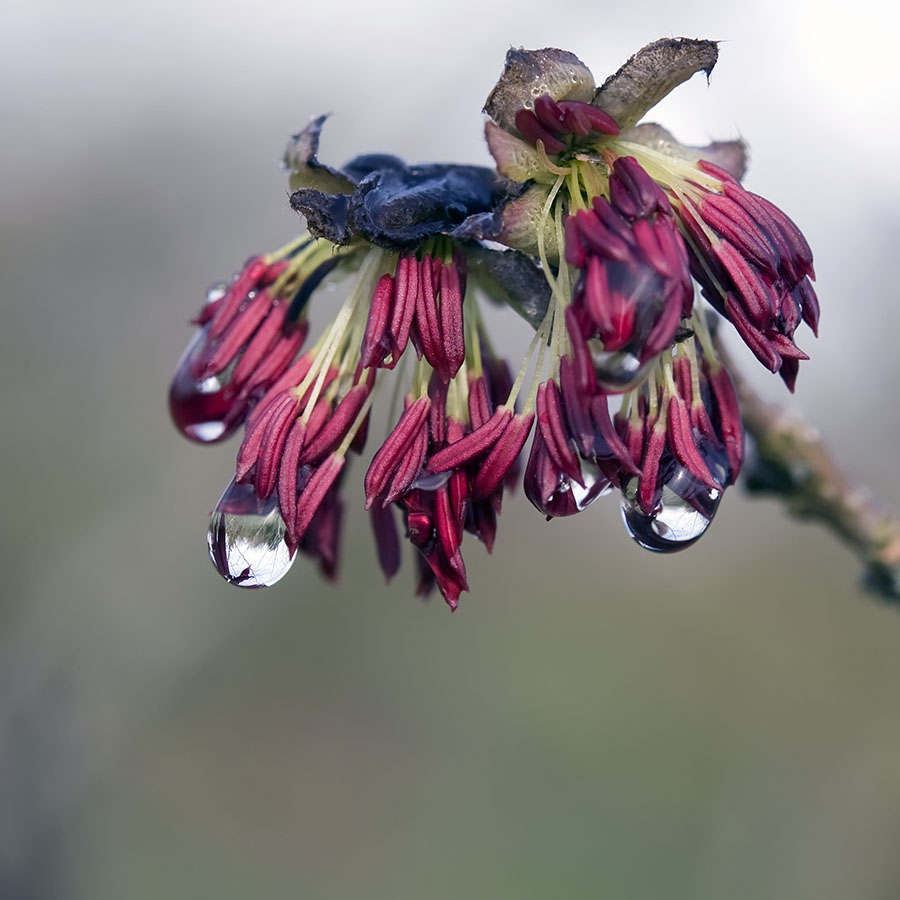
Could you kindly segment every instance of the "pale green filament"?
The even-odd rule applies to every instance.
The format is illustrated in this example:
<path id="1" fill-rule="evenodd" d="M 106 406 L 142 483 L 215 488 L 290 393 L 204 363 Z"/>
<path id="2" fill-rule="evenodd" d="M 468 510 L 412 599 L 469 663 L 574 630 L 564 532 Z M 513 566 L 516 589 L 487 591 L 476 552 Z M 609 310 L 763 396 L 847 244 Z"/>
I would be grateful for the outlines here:
<path id="1" fill-rule="evenodd" d="M 375 385 L 366 398 L 355 419 L 353 424 L 341 443 L 336 452 L 337 456 L 343 458 L 349 449 L 368 413 L 374 401 L 375 393 Z"/>
<path id="2" fill-rule="evenodd" d="M 692 406 L 702 402 L 700 393 L 699 370 L 699 362 L 696 352 L 696 348 L 693 340 L 688 340 L 679 345 L 681 352 L 688 358 L 690 365 L 691 378 Z"/>
<path id="3" fill-rule="evenodd" d="M 301 418 L 307 422 L 320 395 L 328 372 L 335 357 L 345 344 L 350 326 L 354 323 L 354 318 L 367 318 L 367 307 L 365 301 L 371 299 L 383 260 L 383 250 L 374 247 L 366 256 L 362 264 L 359 275 L 353 287 L 327 332 L 317 345 L 313 362 L 305 378 L 295 390 L 295 395 L 301 399 L 315 380 L 314 386 Z M 362 338 L 358 321 L 350 335 L 351 345 Z"/>
<path id="4" fill-rule="evenodd" d="M 317 241 L 308 233 L 304 233 L 281 247 L 277 250 L 271 253 L 266 255 L 265 260 L 269 264 L 292 253 L 304 244 L 312 244 Z"/>
<path id="5" fill-rule="evenodd" d="M 551 272 L 545 246 L 544 234 L 550 215 L 552 206 L 565 180 L 565 175 L 559 175 L 554 184 L 543 207 L 538 223 L 538 230 L 537 235 L 539 256 L 545 277 L 554 293 L 558 290 L 556 281 Z M 563 247 L 558 247 L 559 254 L 563 253 Z"/>
<path id="6" fill-rule="evenodd" d="M 649 418 L 655 418 L 658 411 L 658 389 L 657 384 L 656 371 L 654 370 L 649 373 L 646 383 L 648 391 L 649 411 Z"/>
<path id="7" fill-rule="evenodd" d="M 695 303 L 690 323 L 700 344 L 706 359 L 711 369 L 714 373 L 719 371 L 721 364 L 718 358 L 708 324 L 704 307 L 698 303 Z"/>
<path id="8" fill-rule="evenodd" d="M 572 171 L 570 167 L 561 167 L 552 162 L 546 152 L 543 141 L 538 140 L 535 145 L 535 149 L 538 157 L 541 163 L 547 171 L 558 176 L 566 176 Z"/>
<path id="9" fill-rule="evenodd" d="M 317 267 L 336 254 L 345 254 L 352 251 L 335 248 L 333 244 L 323 239 L 311 239 L 307 237 L 297 239 L 265 258 L 270 263 L 302 246 L 303 248 L 294 258 L 290 260 L 287 267 L 269 289 L 273 297 L 286 293 L 289 285 L 299 286 Z"/>
<path id="10" fill-rule="evenodd" d="M 524 359 L 504 406 L 509 409 L 513 409 L 517 398 L 538 346 L 542 346 L 542 353 L 541 362 L 543 357 L 543 348 L 546 344 L 553 317 L 554 307 L 552 303 L 530 343 Z"/>
<path id="11" fill-rule="evenodd" d="M 659 152 L 644 145 L 615 139 L 609 146 L 619 155 L 633 156 L 652 177 L 668 186 L 672 181 L 673 173 L 678 180 L 685 179 L 716 191 L 721 191 L 722 183 L 720 179 L 702 170 L 693 162 Z M 661 177 L 652 174 L 651 169 L 661 173 Z"/>
<path id="12" fill-rule="evenodd" d="M 478 304 L 471 295 L 472 291 L 468 290 L 463 300 L 464 314 L 464 321 L 467 333 L 466 348 L 466 365 L 462 368 L 472 370 L 476 378 L 480 378 L 483 373 L 481 343 L 479 332 L 479 321 Z"/>
<path id="13" fill-rule="evenodd" d="M 399 371 L 395 372 L 394 377 L 394 382 L 389 403 L 386 427 L 385 440 L 393 429 L 397 408 L 399 404 L 401 388 L 405 381 L 406 370 L 409 354 L 403 354 L 400 359 L 399 364 Z"/>

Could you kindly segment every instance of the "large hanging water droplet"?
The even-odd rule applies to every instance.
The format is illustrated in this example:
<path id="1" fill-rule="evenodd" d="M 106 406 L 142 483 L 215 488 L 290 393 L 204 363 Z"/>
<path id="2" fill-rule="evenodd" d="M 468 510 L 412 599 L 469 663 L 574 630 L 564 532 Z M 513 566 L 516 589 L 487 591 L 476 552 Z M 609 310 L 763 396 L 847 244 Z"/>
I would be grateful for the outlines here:
<path id="1" fill-rule="evenodd" d="M 721 491 L 707 488 L 699 482 L 683 466 L 675 465 L 672 476 L 664 483 L 659 509 L 652 515 L 647 515 L 636 501 L 638 478 L 634 477 L 623 487 L 621 504 L 624 524 L 631 537 L 644 548 L 655 552 L 666 553 L 675 552 L 693 545 L 706 531 L 718 507 L 721 497 Z"/>
<path id="2" fill-rule="evenodd" d="M 295 554 L 285 541 L 285 524 L 279 512 L 276 494 L 263 501 L 258 498 L 252 484 L 238 484 L 233 478 L 216 505 L 211 518 L 208 533 L 208 543 L 211 560 L 221 575 L 232 584 L 247 588 L 259 588 L 273 585 L 283 577 L 293 564 Z"/>
<path id="3" fill-rule="evenodd" d="M 212 443 L 223 440 L 232 434 L 242 421 L 241 415 L 236 415 L 234 410 L 236 390 L 228 385 L 227 378 L 215 376 L 200 380 L 194 374 L 196 360 L 203 351 L 206 343 L 206 329 L 202 328 L 197 331 L 178 363 L 170 385 L 169 396 L 169 408 L 171 417 L 181 433 L 189 439 L 201 443 Z"/>

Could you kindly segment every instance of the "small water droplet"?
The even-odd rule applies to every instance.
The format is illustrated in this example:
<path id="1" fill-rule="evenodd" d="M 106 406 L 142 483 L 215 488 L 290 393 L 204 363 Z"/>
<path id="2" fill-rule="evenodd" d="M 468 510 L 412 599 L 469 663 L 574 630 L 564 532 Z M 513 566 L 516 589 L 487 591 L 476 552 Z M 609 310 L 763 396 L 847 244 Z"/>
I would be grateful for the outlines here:
<path id="1" fill-rule="evenodd" d="M 197 389 L 200 393 L 207 394 L 213 394 L 219 391 L 224 386 L 217 376 L 210 376 L 197 384 Z"/>
<path id="2" fill-rule="evenodd" d="M 582 476 L 585 483 L 584 487 L 574 482 L 570 482 L 570 487 L 577 510 L 582 511 L 598 498 L 610 492 L 612 487 L 609 481 L 599 468 L 586 461 L 581 462 Z"/>
<path id="3" fill-rule="evenodd" d="M 664 484 L 659 508 L 655 514 L 649 516 L 641 509 L 636 500 L 638 480 L 635 476 L 623 488 L 621 505 L 624 524 L 631 537 L 644 548 L 655 552 L 666 553 L 675 552 L 693 545 L 706 531 L 716 511 L 721 498 L 721 492 L 704 486 L 699 482 L 682 466 L 676 465 L 669 480 Z"/>
<path id="4" fill-rule="evenodd" d="M 259 500 L 252 484 L 237 484 L 233 478 L 219 500 L 211 517 L 208 533 L 208 545 L 211 559 L 217 570 L 229 583 L 246 588 L 259 588 L 273 585 L 285 575 L 293 563 L 295 554 L 285 541 L 285 525 L 278 509 L 277 495 L 273 494 L 266 500 Z"/>
<path id="5" fill-rule="evenodd" d="M 206 295 L 206 304 L 214 303 L 221 299 L 227 291 L 228 285 L 224 282 L 219 281 L 212 284 L 207 288 Z"/>
<path id="6" fill-rule="evenodd" d="M 236 391 L 228 385 L 227 378 L 212 376 L 200 381 L 194 376 L 194 365 L 197 358 L 204 350 L 206 330 L 202 328 L 197 330 L 177 366 L 170 385 L 169 396 L 169 410 L 174 423 L 186 438 L 201 443 L 212 443 L 230 436 L 241 422 L 241 417 L 234 408 Z"/>
<path id="7" fill-rule="evenodd" d="M 645 379 L 650 369 L 655 364 L 656 360 L 654 357 L 642 364 L 637 356 L 624 350 L 608 352 L 603 351 L 599 341 L 591 340 L 588 342 L 597 375 L 598 382 L 607 390 L 617 393 L 626 392 Z"/>
<path id="8" fill-rule="evenodd" d="M 452 470 L 438 473 L 432 473 L 423 469 L 422 473 L 411 483 L 410 490 L 415 489 L 426 491 L 435 491 L 446 485 L 452 475 Z"/>

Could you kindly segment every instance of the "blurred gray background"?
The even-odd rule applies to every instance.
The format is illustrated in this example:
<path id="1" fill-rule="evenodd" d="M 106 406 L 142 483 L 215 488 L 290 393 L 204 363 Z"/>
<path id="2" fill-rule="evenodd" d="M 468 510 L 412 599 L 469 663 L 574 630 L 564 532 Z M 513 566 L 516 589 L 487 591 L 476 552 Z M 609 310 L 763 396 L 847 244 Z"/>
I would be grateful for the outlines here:
<path id="1" fill-rule="evenodd" d="M 393 151 L 413 160 L 487 161 L 478 113 L 510 45 L 568 47 L 603 77 L 648 40 L 677 34 L 723 40 L 710 87 L 698 77 L 662 103 L 656 117 L 688 142 L 742 135 L 752 144 L 749 183 L 796 218 L 815 248 L 824 323 L 793 399 L 739 347 L 738 356 L 763 389 L 816 421 L 833 449 L 887 502 L 897 504 L 897 250 L 900 233 L 896 108 L 899 15 L 876 3 L 564 3 L 256 2 L 3 2 L 0 6 L 0 360 L 3 584 L 0 605 L 0 899 L 142 900 L 146 898 L 724 898 L 896 898 L 900 888 L 900 617 L 859 592 L 857 561 L 827 533 L 789 521 L 778 505 L 730 491 L 708 536 L 685 554 L 658 559 L 629 542 L 611 497 L 576 519 L 545 524 L 520 494 L 507 500 L 494 557 L 467 541 L 471 588 L 458 613 L 413 599 L 411 562 L 390 587 L 383 586 L 359 499 L 348 523 L 340 584 L 328 588 L 302 559 L 277 587 L 262 593 L 230 589 L 211 569 L 205 547 L 206 515 L 229 478 L 236 446 L 193 448 L 168 425 L 166 386 L 207 283 L 230 274 L 251 253 L 276 247 L 298 229 L 277 162 L 286 137 L 314 114 L 332 110 L 322 156 L 338 163 L 363 150 Z M 528 336 L 519 324 L 505 338 L 512 354 Z"/>

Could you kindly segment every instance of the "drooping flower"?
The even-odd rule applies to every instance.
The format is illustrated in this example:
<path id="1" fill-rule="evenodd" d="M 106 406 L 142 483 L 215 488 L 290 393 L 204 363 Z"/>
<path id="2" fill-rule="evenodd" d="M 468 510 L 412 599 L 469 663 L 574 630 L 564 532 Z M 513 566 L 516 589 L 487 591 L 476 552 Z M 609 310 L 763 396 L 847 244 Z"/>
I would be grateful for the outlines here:
<path id="1" fill-rule="evenodd" d="M 717 318 L 727 319 L 760 360 L 793 389 L 802 352 L 793 341 L 801 321 L 816 331 L 819 315 L 810 249 L 794 223 L 773 204 L 741 187 L 745 154 L 740 141 L 685 148 L 660 126 L 637 122 L 665 94 L 698 71 L 710 72 L 718 54 L 714 42 L 673 39 L 644 47 L 598 89 L 587 66 L 564 50 L 510 50 L 503 74 L 486 102 L 486 137 L 498 168 L 431 164 L 412 166 L 393 156 L 368 153 L 335 170 L 317 159 L 323 116 L 291 139 L 286 154 L 293 208 L 305 217 L 309 233 L 274 253 L 252 258 L 229 284 L 216 288 L 195 320 L 198 330 L 171 383 L 170 410 L 183 434 L 202 443 L 220 440 L 245 425 L 234 478 L 215 509 L 208 534 L 211 559 L 224 578 L 245 588 L 271 584 L 284 575 L 299 551 L 317 560 L 326 577 L 336 577 L 343 513 L 342 484 L 350 458 L 365 449 L 371 409 L 383 381 L 392 379 L 398 407 L 389 413 L 390 431 L 368 462 L 364 488 L 380 565 L 389 580 L 401 565 L 398 514 L 418 561 L 418 593 L 438 588 L 453 610 L 469 584 L 461 547 L 467 532 L 492 549 L 505 490 L 520 479 L 519 458 L 533 432 L 523 479 L 526 498 L 548 518 L 578 514 L 600 497 L 617 489 L 627 530 L 643 546 L 663 553 L 690 545 L 704 533 L 743 460 L 743 433 L 734 386 L 715 349 Z M 536 332 L 515 377 L 488 340 L 478 294 L 509 306 L 530 322 Z M 308 306 L 326 280 L 349 282 L 347 296 L 315 343 L 305 350 Z"/>

